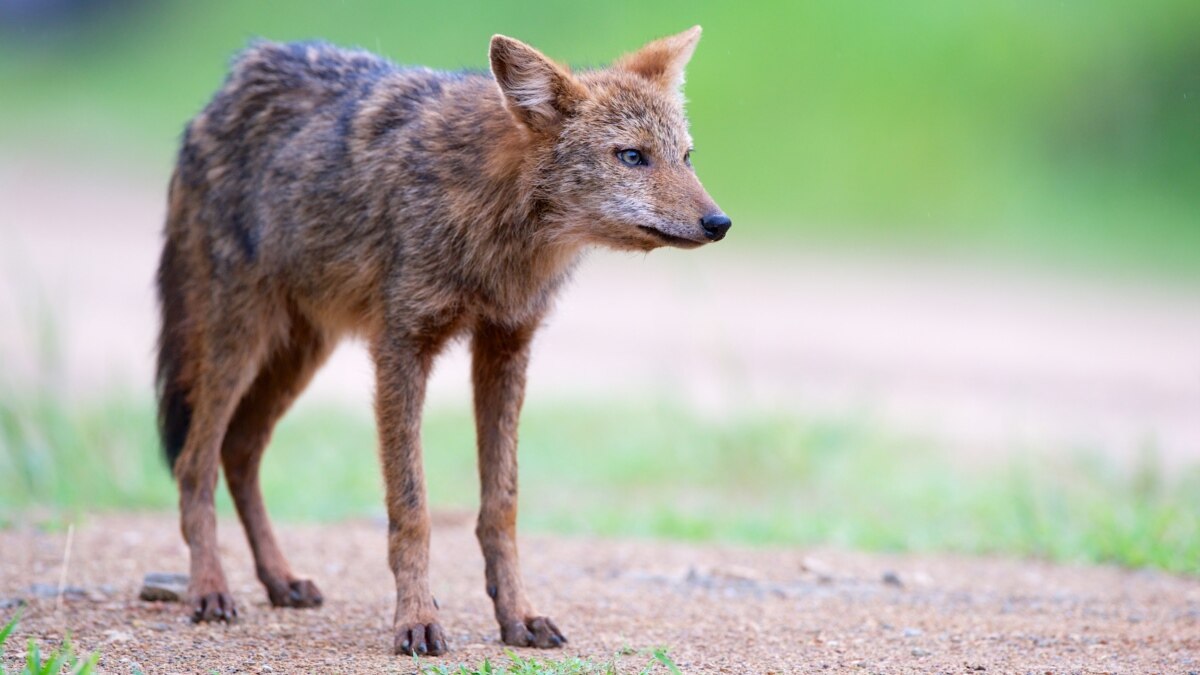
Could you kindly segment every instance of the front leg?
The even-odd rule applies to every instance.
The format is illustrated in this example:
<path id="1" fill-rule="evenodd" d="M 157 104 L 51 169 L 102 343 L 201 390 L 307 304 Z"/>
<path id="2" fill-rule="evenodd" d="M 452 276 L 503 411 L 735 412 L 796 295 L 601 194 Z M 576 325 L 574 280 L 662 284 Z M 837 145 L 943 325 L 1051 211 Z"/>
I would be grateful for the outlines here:
<path id="1" fill-rule="evenodd" d="M 444 633 L 437 621 L 437 609 L 431 593 L 428 574 L 431 521 L 425 493 L 420 437 L 420 420 L 426 383 L 435 349 L 421 343 L 386 335 L 373 342 L 372 349 L 376 370 L 376 410 L 389 525 L 389 562 L 395 576 L 397 595 L 394 648 L 397 654 L 441 655 L 447 651 Z"/>
<path id="2" fill-rule="evenodd" d="M 518 420 L 524 394 L 525 374 L 534 325 L 511 328 L 494 325 L 480 325 L 473 335 L 473 375 L 481 489 L 481 507 L 476 532 L 485 558 L 487 591 L 494 601 L 495 613 L 504 643 L 515 646 L 559 647 L 567 640 L 552 621 L 535 611 L 526 594 L 519 568 L 516 529 L 518 490 L 517 443 Z"/>

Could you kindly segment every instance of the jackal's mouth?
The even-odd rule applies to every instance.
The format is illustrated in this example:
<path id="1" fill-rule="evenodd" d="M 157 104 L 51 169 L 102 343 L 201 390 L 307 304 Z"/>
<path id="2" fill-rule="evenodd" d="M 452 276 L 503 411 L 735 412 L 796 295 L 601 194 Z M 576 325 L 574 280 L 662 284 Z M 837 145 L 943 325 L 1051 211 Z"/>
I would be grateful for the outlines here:
<path id="1" fill-rule="evenodd" d="M 702 245 L 704 242 L 697 241 L 692 239 L 676 236 L 648 226 L 638 225 L 639 229 L 653 236 L 668 245 L 683 248 L 694 248 Z"/>

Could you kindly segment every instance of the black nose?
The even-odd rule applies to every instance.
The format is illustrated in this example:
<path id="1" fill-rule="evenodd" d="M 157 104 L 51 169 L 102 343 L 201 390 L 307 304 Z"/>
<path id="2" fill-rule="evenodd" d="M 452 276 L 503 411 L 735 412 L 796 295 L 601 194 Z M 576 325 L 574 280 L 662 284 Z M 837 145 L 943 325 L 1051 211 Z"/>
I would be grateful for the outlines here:
<path id="1" fill-rule="evenodd" d="M 713 241 L 718 241 L 724 238 L 726 234 L 731 227 L 732 223 L 730 218 L 723 214 L 719 213 L 704 216 L 699 220 L 706 237 Z"/>

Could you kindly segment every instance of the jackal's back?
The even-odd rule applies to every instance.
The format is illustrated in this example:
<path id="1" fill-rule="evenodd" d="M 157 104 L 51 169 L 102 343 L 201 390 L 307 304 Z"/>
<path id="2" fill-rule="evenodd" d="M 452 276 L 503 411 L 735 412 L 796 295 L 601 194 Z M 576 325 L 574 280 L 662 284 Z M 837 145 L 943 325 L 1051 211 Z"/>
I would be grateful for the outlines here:
<path id="1" fill-rule="evenodd" d="M 392 117 L 377 121 L 379 134 L 404 126 L 421 106 L 438 96 L 445 74 L 419 68 L 403 69 L 373 54 L 316 43 L 263 43 L 252 45 L 234 60 L 227 80 L 208 105 L 186 128 L 177 168 L 182 188 L 193 192 L 203 205 L 204 216 L 196 220 L 217 229 L 213 236 L 227 236 L 245 258 L 254 259 L 280 226 L 318 220 L 328 223 L 332 214 L 319 211 L 335 205 L 341 213 L 358 212 L 367 205 L 348 202 L 365 197 L 352 184 L 356 161 L 353 129 L 372 94 L 381 89 L 410 102 L 406 108 L 391 108 Z M 318 212 L 295 212 L 304 204 Z"/>

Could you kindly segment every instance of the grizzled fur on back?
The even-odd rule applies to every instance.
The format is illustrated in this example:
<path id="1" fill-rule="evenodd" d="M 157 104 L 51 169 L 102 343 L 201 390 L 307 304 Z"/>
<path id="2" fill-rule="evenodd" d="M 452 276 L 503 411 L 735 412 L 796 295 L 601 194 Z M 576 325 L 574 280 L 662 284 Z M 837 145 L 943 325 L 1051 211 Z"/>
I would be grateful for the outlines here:
<path id="1" fill-rule="evenodd" d="M 342 337 L 355 334 L 367 341 L 376 369 L 375 405 L 389 521 L 389 560 L 397 585 L 395 649 L 402 653 L 441 654 L 447 649 L 428 582 L 429 513 L 425 499 L 419 429 L 426 377 L 448 339 L 470 335 L 482 502 L 476 531 L 485 557 L 485 578 L 506 645 L 552 647 L 566 641 L 557 625 L 534 610 L 519 573 L 515 532 L 517 496 L 517 425 L 532 337 L 583 248 L 595 245 L 641 252 L 664 246 L 692 248 L 723 238 L 731 223 L 699 184 L 690 162 L 691 144 L 680 91 L 684 67 L 699 38 L 699 27 L 651 43 L 604 69 L 574 73 L 517 40 L 495 35 L 490 46 L 490 72 L 445 72 L 397 66 L 378 56 L 319 43 L 254 44 L 236 58 L 226 81 L 207 106 L 187 125 L 170 187 L 164 245 L 157 277 L 162 317 L 157 369 L 160 434 L 180 490 L 182 531 L 190 549 L 189 603 L 195 621 L 234 620 L 238 614 L 219 560 L 213 495 L 221 466 L 254 555 L 258 575 L 274 606 L 315 607 L 323 600 L 313 581 L 294 575 L 273 536 L 259 486 L 258 467 L 275 425 Z"/>

